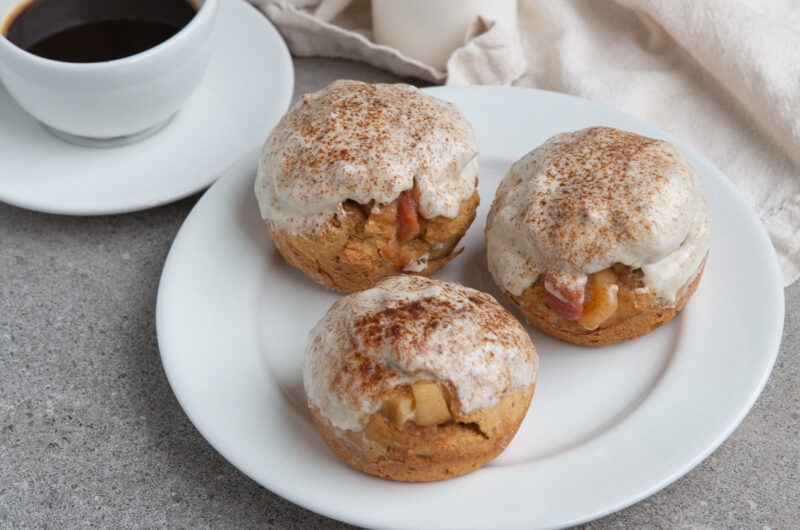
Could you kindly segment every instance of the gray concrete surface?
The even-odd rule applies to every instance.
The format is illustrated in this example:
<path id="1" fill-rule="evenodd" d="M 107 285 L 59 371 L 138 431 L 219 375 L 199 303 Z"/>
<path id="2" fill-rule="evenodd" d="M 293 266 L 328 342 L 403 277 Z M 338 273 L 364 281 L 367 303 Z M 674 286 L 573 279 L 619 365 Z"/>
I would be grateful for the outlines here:
<path id="1" fill-rule="evenodd" d="M 47 215 L 0 204 L 0 528 L 101 526 L 108 527 L 263 528 L 346 528 L 341 524 L 305 510 L 269 492 L 237 471 L 211 448 L 186 418 L 170 389 L 160 363 L 154 324 L 154 305 L 161 268 L 176 231 L 196 201 L 196 196 L 163 207 L 126 215 L 84 218 Z M 722 446 L 688 475 L 651 497 L 627 509 L 586 525 L 590 528 L 653 528 L 678 527 L 797 528 L 800 523 L 800 370 L 800 281 L 787 289 L 787 316 L 781 352 L 766 389 L 744 422 Z M 394 76 L 357 63 L 316 59 L 297 59 L 296 95 L 345 77 L 376 81 L 396 81 Z"/>

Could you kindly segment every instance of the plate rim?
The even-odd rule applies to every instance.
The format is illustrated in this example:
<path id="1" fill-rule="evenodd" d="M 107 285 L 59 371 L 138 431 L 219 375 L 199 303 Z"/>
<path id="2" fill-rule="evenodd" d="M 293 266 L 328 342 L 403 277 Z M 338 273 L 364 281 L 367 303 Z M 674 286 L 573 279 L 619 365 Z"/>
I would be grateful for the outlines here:
<path id="1" fill-rule="evenodd" d="M 423 90 L 448 100 L 444 95 L 455 93 L 488 91 L 492 93 L 499 91 L 523 91 L 545 94 L 549 97 L 572 99 L 591 104 L 659 130 L 685 152 L 689 152 L 707 162 L 716 172 L 714 178 L 726 188 L 728 193 L 737 199 L 737 211 L 745 211 L 750 224 L 755 223 L 760 238 L 767 243 L 772 251 L 760 258 L 766 262 L 774 280 L 771 285 L 773 310 L 780 318 L 771 324 L 770 344 L 765 350 L 771 352 L 769 362 L 765 366 L 760 378 L 747 397 L 745 406 L 740 408 L 738 412 L 702 451 L 649 487 L 626 500 L 589 514 L 585 514 L 559 524 L 569 525 L 589 521 L 623 509 L 657 492 L 683 476 L 706 458 L 728 438 L 746 416 L 761 393 L 770 375 L 779 351 L 785 315 L 784 293 L 780 281 L 780 273 L 776 254 L 766 231 L 756 213 L 733 184 L 718 168 L 699 152 L 676 139 L 666 131 L 652 123 L 611 108 L 573 96 L 543 90 L 515 87 L 492 87 L 471 86 L 467 87 L 434 87 Z M 229 455 L 210 440 L 199 426 L 194 414 L 190 413 L 176 387 L 176 374 L 172 373 L 164 353 L 165 325 L 163 290 L 167 289 L 172 267 L 173 250 L 183 245 L 182 233 L 195 212 L 208 197 L 204 195 L 182 225 L 168 254 L 159 285 L 156 306 L 156 324 L 159 348 L 167 377 L 182 408 L 204 438 L 224 457 L 246 475 L 268 489 L 298 505 L 315 512 L 349 523 L 370 526 L 386 526 L 386 521 L 381 522 L 361 514 L 355 514 L 346 510 L 324 509 L 307 499 L 299 498 L 289 488 L 277 483 L 267 485 L 257 479 L 237 463 L 240 458 Z M 224 176 L 232 180 L 242 164 L 252 164 L 251 160 L 231 168 Z"/>

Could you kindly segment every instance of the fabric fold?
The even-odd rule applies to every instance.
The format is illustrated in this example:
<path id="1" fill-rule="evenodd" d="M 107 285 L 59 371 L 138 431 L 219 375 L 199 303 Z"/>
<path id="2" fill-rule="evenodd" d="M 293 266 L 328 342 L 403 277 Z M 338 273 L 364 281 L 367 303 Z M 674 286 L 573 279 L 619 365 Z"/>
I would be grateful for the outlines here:
<path id="1" fill-rule="evenodd" d="M 670 2 L 655 0 L 617 0 L 621 5 L 647 14 L 660 26 L 743 106 L 764 131 L 785 150 L 796 164 L 800 164 L 800 65 L 800 38 L 788 28 L 764 15 L 743 2 L 728 0 L 707 0 L 700 2 L 689 0 L 674 0 Z"/>
<path id="2" fill-rule="evenodd" d="M 447 74 L 446 83 L 450 85 L 487 84 L 494 85 L 511 85 L 525 73 L 527 65 L 520 46 L 515 34 L 493 21 L 478 17 L 469 28 L 464 46 L 454 51 L 447 63 Z"/>
<path id="3" fill-rule="evenodd" d="M 406 56 L 393 48 L 379 45 L 371 41 L 371 27 L 367 25 L 357 27 L 353 20 L 349 20 L 348 28 L 332 23 L 347 7 L 347 5 L 326 6 L 318 0 L 295 5 L 287 0 L 252 0 L 253 4 L 260 8 L 278 28 L 293 54 L 299 56 L 317 56 L 348 59 L 362 61 L 390 71 L 398 75 L 414 77 L 438 84 L 443 83 L 446 78 L 445 73 Z M 314 15 L 319 10 L 332 19 L 327 21 Z M 351 0 L 345 0 L 342 4 L 350 4 Z"/>

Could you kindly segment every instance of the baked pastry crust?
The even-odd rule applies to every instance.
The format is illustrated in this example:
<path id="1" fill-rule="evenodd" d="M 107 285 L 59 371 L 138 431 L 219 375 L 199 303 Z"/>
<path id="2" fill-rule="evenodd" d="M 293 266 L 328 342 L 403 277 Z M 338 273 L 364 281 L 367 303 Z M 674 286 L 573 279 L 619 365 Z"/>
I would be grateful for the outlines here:
<path id="1" fill-rule="evenodd" d="M 311 416 L 327 445 L 350 466 L 365 472 L 393 480 L 412 481 L 438 480 L 474 471 L 499 454 L 510 442 L 527 412 L 534 390 L 538 357 L 529 336 L 519 322 L 489 295 L 455 284 L 418 276 L 395 276 L 383 280 L 374 288 L 339 299 L 310 334 L 302 375 Z"/>
<path id="2" fill-rule="evenodd" d="M 336 224 L 319 231 L 294 232 L 280 228 L 276 223 L 266 223 L 276 246 L 288 263 L 304 272 L 309 278 L 330 288 L 346 293 L 359 291 L 374 286 L 379 280 L 392 275 L 410 273 L 428 276 L 459 255 L 462 250 L 456 250 L 456 246 L 468 229 L 475 217 L 479 197 L 476 190 L 470 198 L 461 203 L 457 216 L 451 219 L 441 215 L 429 220 L 420 217 L 420 233 L 413 239 L 401 245 L 397 244 L 395 221 L 393 217 L 375 220 L 382 215 L 367 215 L 359 205 L 346 204 Z"/>
<path id="3" fill-rule="evenodd" d="M 530 323 L 548 335 L 571 343 L 588 346 L 599 346 L 617 343 L 622 340 L 631 340 L 647 334 L 670 321 L 677 313 L 683 309 L 696 290 L 704 270 L 704 263 L 695 278 L 680 291 L 675 304 L 665 305 L 651 292 L 631 288 L 622 284 L 618 291 L 619 305 L 615 313 L 596 328 L 591 330 L 587 329 L 577 322 L 565 319 L 550 308 L 547 302 L 549 297 L 543 281 L 538 281 L 526 289 L 520 297 L 507 293 L 509 299 Z"/>
<path id="4" fill-rule="evenodd" d="M 311 406 L 310 411 L 315 424 L 329 448 L 350 466 L 367 473 L 392 480 L 412 482 L 436 481 L 475 471 L 502 452 L 516 433 L 530 405 L 534 390 L 533 385 L 508 396 L 497 406 L 480 414 L 474 414 L 470 421 L 452 421 L 439 425 L 421 427 L 408 422 L 400 429 L 379 412 L 374 413 L 363 430 L 357 431 L 336 429 L 320 412 L 318 408 Z"/>

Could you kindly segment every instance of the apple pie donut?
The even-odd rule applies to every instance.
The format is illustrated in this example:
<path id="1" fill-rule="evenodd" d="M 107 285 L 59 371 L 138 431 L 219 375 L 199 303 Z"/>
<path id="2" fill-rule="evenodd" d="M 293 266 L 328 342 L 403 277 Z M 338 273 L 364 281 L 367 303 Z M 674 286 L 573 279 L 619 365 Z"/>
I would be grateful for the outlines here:
<path id="1" fill-rule="evenodd" d="M 667 142 L 611 128 L 595 127 L 554 136 L 516 162 L 502 180 L 489 213 L 486 231 L 488 266 L 495 281 L 532 324 L 552 336 L 577 344 L 602 345 L 642 336 L 672 319 L 686 304 L 700 281 L 710 244 L 710 224 L 708 210 L 697 176 L 680 151 Z"/>
<path id="2" fill-rule="evenodd" d="M 477 192 L 478 150 L 471 127 L 454 105 L 428 95 L 409 85 L 369 84 L 353 81 L 337 81 L 316 93 L 305 95 L 299 104 L 281 119 L 263 146 L 255 186 L 259 208 L 276 245 L 285 259 L 318 283 L 347 293 L 368 288 L 385 276 L 404 273 L 431 274 L 459 253 L 453 250 L 474 219 L 479 199 Z"/>
<path id="3" fill-rule="evenodd" d="M 373 475 L 400 481 L 433 481 L 471 472 L 501 453 L 514 436 L 530 404 L 534 390 L 538 358 L 530 338 L 519 322 L 489 295 L 455 284 L 418 276 L 393 276 L 379 282 L 374 288 L 340 298 L 310 333 L 303 369 L 304 388 L 313 420 L 327 445 L 350 466 Z"/>

